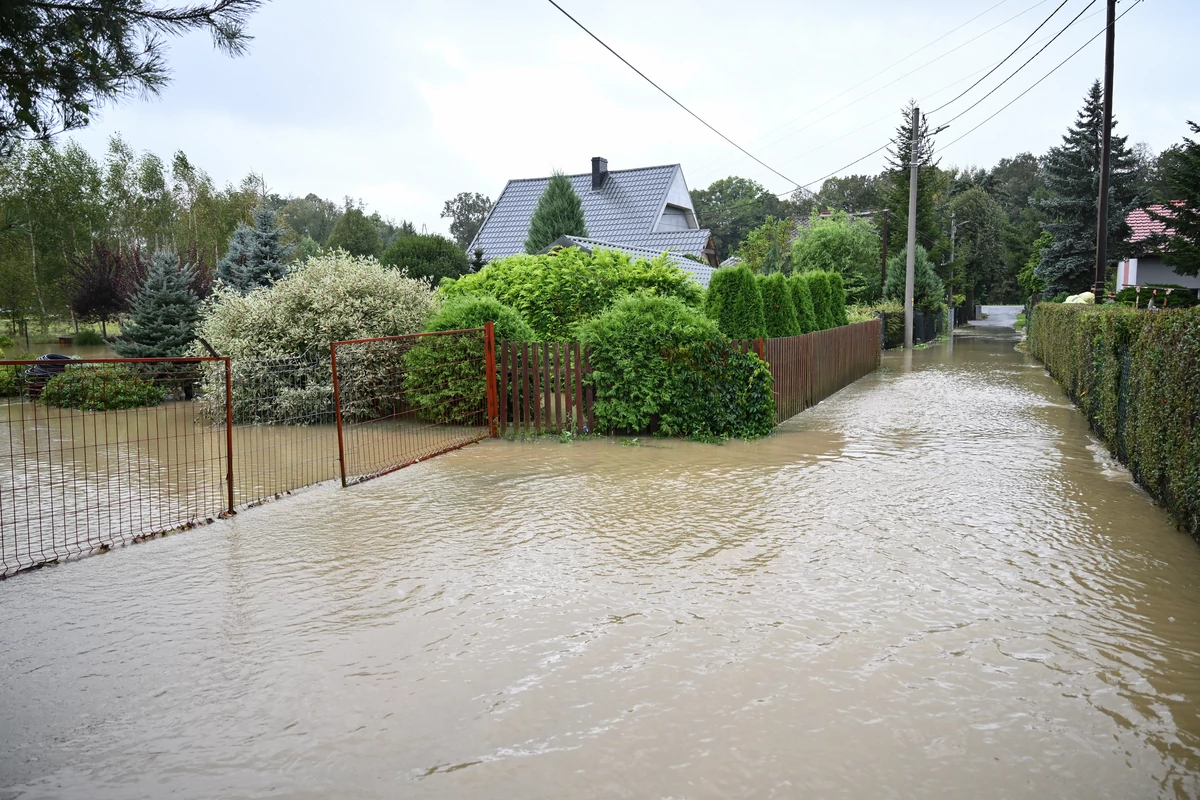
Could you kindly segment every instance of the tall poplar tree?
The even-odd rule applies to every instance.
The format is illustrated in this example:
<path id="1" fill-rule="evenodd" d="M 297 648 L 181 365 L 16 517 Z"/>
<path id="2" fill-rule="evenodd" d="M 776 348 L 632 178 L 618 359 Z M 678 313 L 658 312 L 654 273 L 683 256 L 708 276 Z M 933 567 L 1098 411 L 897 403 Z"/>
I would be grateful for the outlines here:
<path id="1" fill-rule="evenodd" d="M 525 244 L 526 251 L 531 254 L 537 253 L 564 235 L 587 237 L 588 233 L 580 199 L 566 176 L 556 171 L 550 179 L 534 210 Z"/>
<path id="2" fill-rule="evenodd" d="M 1047 283 L 1049 293 L 1064 291 L 1075 293 L 1087 290 L 1094 282 L 1101 149 L 1103 128 L 1103 93 L 1100 81 L 1096 79 L 1085 97 L 1083 106 L 1059 147 L 1051 148 L 1042 161 L 1048 196 L 1040 202 L 1041 208 L 1049 219 L 1043 226 L 1054 238 L 1044 249 L 1036 275 Z M 1107 251 L 1110 261 L 1116 261 L 1128 254 L 1130 230 L 1125 218 L 1137 205 L 1137 163 L 1123 136 L 1111 135 L 1109 209 L 1107 229 Z"/>

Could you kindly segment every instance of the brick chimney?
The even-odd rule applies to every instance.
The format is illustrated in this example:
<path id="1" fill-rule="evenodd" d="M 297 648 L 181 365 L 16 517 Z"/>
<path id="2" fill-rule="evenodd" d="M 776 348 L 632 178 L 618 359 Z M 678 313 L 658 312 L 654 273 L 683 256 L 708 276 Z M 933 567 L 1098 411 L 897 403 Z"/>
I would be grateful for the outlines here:
<path id="1" fill-rule="evenodd" d="M 600 157 L 593 157 L 591 161 L 592 163 L 592 181 L 591 183 L 593 191 L 598 190 L 602 187 L 608 174 L 608 163 L 606 158 Z"/>

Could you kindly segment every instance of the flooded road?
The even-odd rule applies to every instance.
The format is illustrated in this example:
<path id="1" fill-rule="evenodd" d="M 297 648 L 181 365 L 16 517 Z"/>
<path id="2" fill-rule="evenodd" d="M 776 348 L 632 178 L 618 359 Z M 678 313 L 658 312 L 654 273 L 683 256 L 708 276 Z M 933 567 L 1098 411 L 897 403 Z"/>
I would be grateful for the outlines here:
<path id="1" fill-rule="evenodd" d="M 484 442 L 345 491 L 323 486 L 198 530 L 0 582 L 0 798 L 189 798 L 1028 797 L 1131 798 L 1200 796 L 1200 547 L 1174 527 L 1087 432 L 1086 423 L 1039 367 L 987 320 L 949 343 L 884 358 L 884 368 L 785 424 L 769 440 L 713 446 L 674 441 Z"/>

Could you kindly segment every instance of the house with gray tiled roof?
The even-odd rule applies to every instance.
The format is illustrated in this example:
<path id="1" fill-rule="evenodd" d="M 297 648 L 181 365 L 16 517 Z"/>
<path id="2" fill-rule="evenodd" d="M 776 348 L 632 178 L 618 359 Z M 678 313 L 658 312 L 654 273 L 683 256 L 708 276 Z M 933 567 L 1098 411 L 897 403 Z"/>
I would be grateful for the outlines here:
<path id="1" fill-rule="evenodd" d="M 592 172 L 567 176 L 580 199 L 590 242 L 594 246 L 628 251 L 632 255 L 671 253 L 679 257 L 690 255 L 700 258 L 710 267 L 716 267 L 715 250 L 710 231 L 699 227 L 691 198 L 679 164 L 622 170 L 609 170 L 606 158 L 592 158 Z M 485 219 L 468 250 L 482 249 L 484 260 L 489 261 L 522 252 L 534 210 L 549 181 L 549 177 L 510 180 Z"/>

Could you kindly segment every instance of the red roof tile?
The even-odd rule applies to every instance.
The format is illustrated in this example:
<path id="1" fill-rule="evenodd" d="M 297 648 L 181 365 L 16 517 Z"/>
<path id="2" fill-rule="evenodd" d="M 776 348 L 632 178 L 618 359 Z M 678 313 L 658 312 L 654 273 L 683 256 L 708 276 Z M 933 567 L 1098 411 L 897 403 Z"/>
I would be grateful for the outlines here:
<path id="1" fill-rule="evenodd" d="M 1128 214 L 1126 220 L 1131 228 L 1131 234 L 1128 241 L 1133 244 L 1144 241 L 1158 235 L 1163 234 L 1169 236 L 1174 233 L 1165 222 L 1152 218 L 1146 209 L 1136 209 Z M 1149 206 L 1148 209 L 1160 214 L 1169 214 L 1169 209 L 1167 205 L 1158 204 Z M 1181 201 L 1175 201 L 1174 205 L 1179 205 Z"/>

